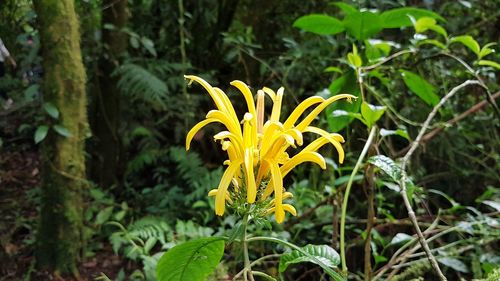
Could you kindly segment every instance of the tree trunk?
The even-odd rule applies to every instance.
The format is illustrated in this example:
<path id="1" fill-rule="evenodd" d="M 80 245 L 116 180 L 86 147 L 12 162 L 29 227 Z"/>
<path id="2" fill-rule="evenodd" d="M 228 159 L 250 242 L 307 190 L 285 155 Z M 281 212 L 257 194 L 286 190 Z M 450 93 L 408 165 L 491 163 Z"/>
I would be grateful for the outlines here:
<path id="1" fill-rule="evenodd" d="M 103 11 L 102 26 L 110 24 L 115 27 L 112 29 L 106 28 L 102 28 L 104 52 L 99 61 L 99 71 L 98 75 L 99 87 L 94 93 L 94 120 L 92 127 L 96 141 L 95 154 L 95 158 L 93 162 L 91 174 L 93 180 L 101 186 L 106 187 L 119 184 L 123 169 L 119 164 L 122 144 L 119 137 L 120 103 L 120 94 L 117 87 L 118 77 L 111 75 L 116 68 L 120 64 L 121 58 L 125 53 L 127 48 L 127 35 L 121 30 L 127 25 L 128 17 L 127 0 L 103 0 L 102 5 Z"/>
<path id="2" fill-rule="evenodd" d="M 34 1 L 38 19 L 42 49 L 44 73 L 43 84 L 43 91 L 45 102 L 50 102 L 58 108 L 60 114 L 56 122 L 47 119 L 47 123 L 61 126 L 68 130 L 71 135 L 63 136 L 64 132 L 59 129 L 59 133 L 52 127 L 42 145 L 42 182 L 41 219 L 37 237 L 36 254 L 38 266 L 48 268 L 58 273 L 70 273 L 77 276 L 77 264 L 79 260 L 83 243 L 82 232 L 83 203 L 82 194 L 86 186 L 85 172 L 84 142 L 89 132 L 86 111 L 85 73 L 81 55 L 79 27 L 73 0 L 40 0 Z"/>

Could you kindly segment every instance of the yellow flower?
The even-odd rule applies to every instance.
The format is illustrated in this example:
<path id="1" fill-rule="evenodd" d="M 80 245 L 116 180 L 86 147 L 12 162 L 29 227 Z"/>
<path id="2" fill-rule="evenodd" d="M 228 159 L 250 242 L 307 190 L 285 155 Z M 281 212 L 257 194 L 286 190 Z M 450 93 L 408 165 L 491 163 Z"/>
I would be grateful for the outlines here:
<path id="1" fill-rule="evenodd" d="M 205 119 L 194 126 L 188 133 L 186 139 L 186 150 L 189 150 L 191 141 L 197 132 L 209 123 L 218 122 L 225 126 L 226 130 L 215 135 L 214 139 L 220 142 L 223 150 L 227 152 L 229 159 L 223 163 L 228 165 L 217 188 L 209 192 L 209 196 L 215 196 L 215 211 L 217 215 L 222 216 L 225 210 L 226 202 L 232 203 L 232 194 L 246 189 L 246 201 L 251 204 L 258 200 L 262 203 L 274 194 L 274 198 L 267 205 L 267 213 L 274 213 L 278 224 L 284 221 L 286 211 L 295 216 L 297 212 L 292 205 L 283 203 L 283 199 L 292 198 L 292 193 L 284 191 L 283 178 L 296 166 L 305 162 L 313 162 L 326 169 L 325 159 L 316 151 L 327 143 L 331 143 L 338 151 L 340 164 L 344 159 L 344 153 L 341 143 L 345 141 L 341 135 L 334 133 L 330 133 L 319 128 L 310 126 L 313 120 L 330 104 L 341 99 L 351 99 L 357 97 L 346 94 L 340 94 L 327 99 L 317 96 L 309 97 L 296 107 L 284 122 L 280 122 L 281 107 L 284 90 L 282 86 L 277 92 L 265 87 L 257 92 L 257 106 L 253 95 L 246 83 L 236 80 L 230 83 L 239 90 L 246 101 L 247 111 L 240 121 L 227 95 L 220 89 L 212 86 L 200 77 L 188 75 L 184 77 L 191 83 L 195 81 L 201 85 L 206 90 L 213 100 L 217 109 L 209 111 Z M 303 146 L 303 133 L 314 133 L 321 136 L 305 147 L 298 153 L 291 158 L 286 151 L 289 147 Z M 264 122 L 264 101 L 266 93 L 272 101 L 272 110 L 269 119 Z M 312 106 L 317 106 L 299 122 L 299 118 Z M 228 191 L 230 183 L 233 183 L 233 191 Z"/>

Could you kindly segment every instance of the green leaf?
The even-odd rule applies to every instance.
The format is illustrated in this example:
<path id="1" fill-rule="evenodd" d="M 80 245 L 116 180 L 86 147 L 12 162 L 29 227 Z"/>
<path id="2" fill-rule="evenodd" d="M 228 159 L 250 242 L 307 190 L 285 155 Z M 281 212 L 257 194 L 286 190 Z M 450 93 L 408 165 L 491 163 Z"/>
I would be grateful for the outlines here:
<path id="1" fill-rule="evenodd" d="M 145 49 L 152 55 L 156 57 L 157 55 L 154 45 L 154 42 L 150 39 L 146 37 L 142 37 L 141 40 L 141 42 Z"/>
<path id="2" fill-rule="evenodd" d="M 389 245 L 394 245 L 407 242 L 413 239 L 413 237 L 412 236 L 405 233 L 397 233 L 392 239 Z"/>
<path id="3" fill-rule="evenodd" d="M 329 130 L 333 132 L 337 132 L 344 128 L 353 121 L 353 116 L 338 116 L 333 114 L 335 111 L 340 110 L 346 111 L 352 113 L 358 113 L 361 103 L 361 99 L 359 98 L 350 103 L 344 100 L 336 102 L 332 105 L 328 106 L 325 111 L 327 120 L 329 126 Z M 350 71 L 336 79 L 332 81 L 329 87 L 330 93 L 332 96 L 341 93 L 346 93 L 351 94 L 357 97 L 361 96 L 360 95 L 359 88 L 356 80 L 356 76 L 353 70 Z"/>
<path id="4" fill-rule="evenodd" d="M 43 140 L 44 140 L 47 135 L 49 127 L 45 125 L 41 125 L 43 126 L 39 126 L 35 132 L 34 139 L 35 143 L 37 144 Z"/>
<path id="5" fill-rule="evenodd" d="M 322 35 L 333 35 L 344 31 L 344 27 L 341 21 L 336 18 L 330 16 L 318 14 L 312 14 L 310 15 L 303 16 L 297 19 L 293 24 L 293 26 L 302 29 L 302 30 Z"/>
<path id="6" fill-rule="evenodd" d="M 493 67 L 497 69 L 500 69 L 500 64 L 496 62 L 488 60 L 480 60 L 478 63 L 479 65 L 484 66 L 489 66 Z"/>
<path id="7" fill-rule="evenodd" d="M 386 11 L 381 14 L 381 18 L 383 23 L 383 28 L 398 28 L 408 26 L 412 26 L 413 24 L 410 18 L 410 16 L 417 20 L 422 17 L 428 17 L 436 19 L 444 22 L 446 20 L 438 14 L 428 10 L 416 8 L 408 7 L 404 7 L 406 8 L 401 8 L 393 9 Z"/>
<path id="8" fill-rule="evenodd" d="M 488 47 L 492 46 L 497 44 L 492 42 L 487 44 L 482 47 L 480 52 L 478 56 L 479 60 L 480 59 L 494 52 L 495 52 L 495 50 L 491 48 Z"/>
<path id="9" fill-rule="evenodd" d="M 107 207 L 99 212 L 96 217 L 95 223 L 98 225 L 101 225 L 107 221 L 108 221 L 112 214 L 114 208 L 112 207 L 114 206 L 109 206 L 111 207 Z"/>
<path id="10" fill-rule="evenodd" d="M 440 257 L 439 256 L 438 261 L 444 265 L 449 267 L 457 271 L 464 272 L 462 273 L 467 273 L 470 271 L 469 270 L 466 264 L 459 260 L 455 258 L 451 257 Z"/>
<path id="11" fill-rule="evenodd" d="M 400 166 L 395 163 L 392 159 L 384 155 L 377 155 L 368 159 L 368 163 L 370 163 L 376 166 L 382 170 L 388 175 L 396 182 L 399 182 L 402 176 L 402 171 Z"/>
<path id="12" fill-rule="evenodd" d="M 447 33 L 445 29 L 437 24 L 435 19 L 430 17 L 421 17 L 415 22 L 414 26 L 417 33 L 422 33 L 428 30 L 432 30 L 444 36 L 445 37 L 447 37 Z"/>
<path id="13" fill-rule="evenodd" d="M 410 71 L 404 70 L 400 70 L 404 81 L 408 88 L 419 97 L 428 104 L 432 106 L 436 105 L 439 101 L 439 97 L 435 92 L 434 86 L 429 83 L 423 78 L 417 74 Z"/>
<path id="14" fill-rule="evenodd" d="M 343 21 L 343 24 L 347 32 L 358 40 L 362 41 L 371 37 L 379 32 L 383 29 L 383 23 L 379 15 L 368 11 L 364 11 L 362 12 L 358 12 L 347 14 Z"/>
<path id="15" fill-rule="evenodd" d="M 419 46 L 428 44 L 433 45 L 443 50 L 447 48 L 446 45 L 445 45 L 439 41 L 434 39 L 425 39 L 418 41 L 417 45 Z"/>
<path id="16" fill-rule="evenodd" d="M 396 135 L 404 138 L 408 140 L 410 140 L 409 136 L 407 131 L 402 129 L 393 130 L 389 130 L 382 128 L 380 131 L 380 135 L 383 137 L 392 135 Z"/>
<path id="17" fill-rule="evenodd" d="M 309 255 L 305 255 L 304 253 L 294 250 L 288 253 L 283 254 L 280 258 L 279 267 L 279 272 L 284 272 L 289 265 L 297 263 L 308 262 L 314 263 L 320 265 L 322 265 L 316 261 L 318 260 L 327 266 L 333 268 L 340 264 L 340 257 L 338 253 L 332 248 L 326 245 L 313 245 L 309 244 L 301 248 L 301 249 Z M 314 257 L 314 259 L 310 257 Z"/>
<path id="18" fill-rule="evenodd" d="M 338 67 L 332 66 L 327 67 L 326 70 L 325 68 L 323 72 L 328 73 L 333 72 L 342 73 L 342 70 Z"/>
<path id="19" fill-rule="evenodd" d="M 365 124 L 370 128 L 381 118 L 387 108 L 384 106 L 377 106 L 369 104 L 365 102 L 362 102 L 361 107 L 361 115 L 365 121 L 366 122 Z"/>
<path id="20" fill-rule="evenodd" d="M 157 277 L 158 281 L 205 281 L 208 275 L 214 271 L 222 257 L 224 252 L 224 238 L 216 237 L 209 237 L 207 238 L 201 238 L 178 245 L 166 252 L 160 259 L 157 266 Z"/>
<path id="21" fill-rule="evenodd" d="M 53 125 L 52 128 L 60 135 L 65 137 L 69 137 L 72 136 L 71 132 L 67 129 L 61 125 Z"/>
<path id="22" fill-rule="evenodd" d="M 358 12 L 358 11 L 355 7 L 343 2 L 334 2 L 336 3 L 331 3 L 335 6 L 336 6 L 342 10 L 346 15 L 349 14 Z"/>
<path id="23" fill-rule="evenodd" d="M 460 36 L 454 37 L 450 39 L 450 43 L 455 43 L 457 42 L 462 44 L 471 50 L 477 55 L 479 56 L 480 52 L 480 47 L 478 43 L 472 36 L 468 35 L 464 35 Z"/>
<path id="24" fill-rule="evenodd" d="M 59 112 L 56 106 L 49 102 L 45 102 L 43 105 L 43 108 L 52 118 L 57 119 L 59 118 Z"/>
<path id="25" fill-rule="evenodd" d="M 347 56 L 347 61 L 353 66 L 357 68 L 358 67 L 362 66 L 362 60 L 358 53 L 358 51 L 356 45 L 353 44 L 353 51 L 348 53 Z"/>

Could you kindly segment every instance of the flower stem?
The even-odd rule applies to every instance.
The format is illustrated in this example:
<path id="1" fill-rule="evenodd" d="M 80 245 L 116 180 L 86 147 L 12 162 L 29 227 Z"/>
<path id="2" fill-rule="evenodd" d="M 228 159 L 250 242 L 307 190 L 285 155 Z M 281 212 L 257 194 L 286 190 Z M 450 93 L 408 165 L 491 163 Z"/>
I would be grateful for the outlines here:
<path id="1" fill-rule="evenodd" d="M 249 220 L 249 215 L 248 213 L 244 215 L 243 222 L 243 236 L 242 241 L 243 245 L 244 263 L 245 269 L 246 269 L 243 275 L 245 281 L 247 280 L 254 281 L 254 280 L 251 268 L 248 250 L 247 232 L 247 228 Z"/>
<path id="2" fill-rule="evenodd" d="M 347 269 L 345 251 L 345 225 L 347 206 L 350 191 L 353 182 L 358 170 L 361 166 L 371 144 L 373 140 L 376 130 L 376 126 L 372 126 L 368 139 L 366 142 L 360 155 L 348 181 L 344 196 L 342 207 L 341 219 L 340 234 L 340 252 L 342 267 L 343 274 L 347 274 Z"/>

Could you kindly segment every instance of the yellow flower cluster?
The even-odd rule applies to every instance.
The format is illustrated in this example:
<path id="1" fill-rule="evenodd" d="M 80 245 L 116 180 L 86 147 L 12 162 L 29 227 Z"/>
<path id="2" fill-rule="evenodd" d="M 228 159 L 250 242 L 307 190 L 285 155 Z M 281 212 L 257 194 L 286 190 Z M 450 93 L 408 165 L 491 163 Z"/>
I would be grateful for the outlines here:
<path id="1" fill-rule="evenodd" d="M 232 201 L 229 186 L 232 182 L 236 193 L 243 185 L 246 189 L 246 201 L 251 204 L 258 200 L 264 201 L 274 194 L 274 198 L 270 202 L 268 206 L 268 213 L 274 213 L 277 223 L 283 222 L 286 211 L 296 216 L 296 210 L 291 204 L 283 204 L 283 200 L 292 197 L 291 193 L 284 190 L 283 179 L 294 167 L 304 162 L 313 162 L 326 169 L 325 159 L 316 151 L 327 143 L 331 143 L 338 151 L 340 164 L 344 159 L 344 153 L 341 143 L 345 141 L 341 135 L 334 133 L 329 133 L 319 128 L 308 125 L 330 104 L 341 99 L 351 99 L 357 97 L 346 94 L 340 94 L 327 99 L 317 96 L 309 97 L 297 106 L 284 122 L 280 122 L 281 107 L 284 90 L 282 86 L 277 92 L 265 87 L 257 92 L 257 104 L 255 104 L 252 92 L 244 82 L 236 80 L 230 83 L 241 92 L 246 102 L 248 109 L 241 122 L 236 113 L 227 95 L 220 89 L 212 86 L 200 77 L 189 75 L 184 77 L 191 82 L 196 81 L 206 90 L 215 103 L 217 109 L 209 111 L 205 119 L 194 126 L 187 135 L 186 142 L 186 150 L 189 150 L 191 141 L 197 132 L 207 124 L 217 122 L 222 124 L 228 129 L 215 135 L 214 139 L 220 142 L 223 150 L 227 152 L 229 159 L 223 163 L 228 165 L 217 188 L 209 192 L 209 196 L 215 196 L 215 213 L 220 216 L 224 214 L 226 203 Z M 314 133 L 321 136 L 305 147 L 298 153 L 291 158 L 286 151 L 289 147 L 303 146 L 303 133 Z M 264 122 L 265 117 L 264 105 L 266 93 L 272 100 L 272 111 L 268 120 Z M 315 105 L 317 106 L 299 122 L 298 121 L 305 111 Z"/>

